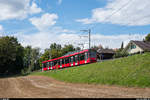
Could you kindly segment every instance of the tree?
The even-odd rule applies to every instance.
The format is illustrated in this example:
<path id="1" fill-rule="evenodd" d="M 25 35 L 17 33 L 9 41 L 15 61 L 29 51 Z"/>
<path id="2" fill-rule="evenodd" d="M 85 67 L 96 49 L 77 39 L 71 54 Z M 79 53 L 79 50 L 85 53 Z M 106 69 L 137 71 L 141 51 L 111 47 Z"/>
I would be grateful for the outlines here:
<path id="1" fill-rule="evenodd" d="M 114 56 L 112 57 L 115 58 L 125 57 L 129 55 L 127 51 L 124 51 L 120 49 L 118 49 L 118 51 L 117 49 Z"/>
<path id="2" fill-rule="evenodd" d="M 32 71 L 40 69 L 39 58 L 40 60 L 40 48 L 33 48 L 30 46 L 28 46 L 24 48 L 24 72 L 27 73 L 25 72 L 30 73 Z"/>
<path id="3" fill-rule="evenodd" d="M 47 60 L 57 58 L 62 56 L 69 52 L 77 50 L 80 50 L 80 48 L 78 47 L 75 49 L 73 45 L 69 44 L 70 45 L 66 45 L 62 48 L 60 44 L 59 44 L 54 43 L 50 45 L 50 48 L 46 49 L 45 50 L 41 57 L 40 58 L 39 63 L 40 61 L 40 65 L 42 68 L 42 62 Z"/>
<path id="4" fill-rule="evenodd" d="M 124 45 L 122 41 L 121 48 L 122 51 L 124 49 Z"/>
<path id="5" fill-rule="evenodd" d="M 97 45 L 96 47 L 95 45 L 90 48 L 93 49 L 97 51 L 99 49 Z"/>
<path id="6" fill-rule="evenodd" d="M 65 45 L 63 49 L 62 47 L 62 54 L 64 55 L 69 52 L 74 51 L 75 51 L 75 49 L 73 45 L 71 44 L 67 45 Z"/>
<path id="7" fill-rule="evenodd" d="M 45 50 L 45 51 L 41 56 L 39 60 L 40 66 L 41 68 L 42 66 L 42 62 L 50 59 L 49 55 L 49 51 L 47 50 Z"/>
<path id="8" fill-rule="evenodd" d="M 80 47 L 76 47 L 75 50 L 81 50 L 81 48 Z"/>
<path id="9" fill-rule="evenodd" d="M 150 43 L 150 33 L 145 37 L 145 41 L 149 41 Z"/>
<path id="10" fill-rule="evenodd" d="M 24 63 L 23 64 L 24 68 L 22 74 L 24 74 L 28 72 L 29 72 L 29 67 L 31 63 L 31 57 L 32 47 L 30 46 L 28 46 L 24 48 L 24 58 L 23 59 Z"/>
<path id="11" fill-rule="evenodd" d="M 29 67 L 30 71 L 38 70 L 40 67 L 39 63 L 40 53 L 40 48 L 33 48 L 31 54 L 31 63 Z"/>
<path id="12" fill-rule="evenodd" d="M 23 58 L 24 54 L 23 52 L 24 48 L 22 47 L 20 43 L 18 43 L 17 38 L 8 36 L 4 36 L 6 37 L 1 37 L 0 40 L 0 73 L 12 74 L 16 74 L 21 72 L 21 69 L 23 69 Z"/>

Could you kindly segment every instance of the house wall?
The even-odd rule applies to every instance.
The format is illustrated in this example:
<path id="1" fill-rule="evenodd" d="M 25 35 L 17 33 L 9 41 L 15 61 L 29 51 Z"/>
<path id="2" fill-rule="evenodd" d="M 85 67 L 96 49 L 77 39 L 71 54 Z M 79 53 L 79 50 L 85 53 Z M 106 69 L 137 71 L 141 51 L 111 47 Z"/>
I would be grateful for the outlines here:
<path id="1" fill-rule="evenodd" d="M 130 55 L 131 54 L 139 52 L 143 52 L 143 50 L 135 44 L 134 43 L 132 44 L 136 45 L 136 48 L 132 49 L 131 48 L 131 43 L 129 46 L 127 51 Z"/>

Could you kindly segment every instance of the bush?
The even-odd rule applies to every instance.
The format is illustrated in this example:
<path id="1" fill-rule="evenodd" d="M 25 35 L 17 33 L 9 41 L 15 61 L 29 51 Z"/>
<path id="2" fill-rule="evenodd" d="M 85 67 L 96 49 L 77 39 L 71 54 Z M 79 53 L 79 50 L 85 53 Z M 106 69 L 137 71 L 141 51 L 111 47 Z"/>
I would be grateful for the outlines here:
<path id="1" fill-rule="evenodd" d="M 114 58 L 116 58 L 125 57 L 129 55 L 127 52 L 118 51 L 118 53 L 117 51 L 113 57 Z"/>

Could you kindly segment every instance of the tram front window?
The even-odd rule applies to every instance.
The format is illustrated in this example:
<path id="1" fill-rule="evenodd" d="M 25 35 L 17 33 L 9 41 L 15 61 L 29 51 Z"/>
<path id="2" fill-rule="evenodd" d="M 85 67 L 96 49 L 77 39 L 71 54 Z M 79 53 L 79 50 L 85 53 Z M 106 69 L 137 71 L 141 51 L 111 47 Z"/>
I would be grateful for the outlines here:
<path id="1" fill-rule="evenodd" d="M 96 58 L 96 52 L 92 51 L 90 53 L 90 57 L 92 58 Z"/>

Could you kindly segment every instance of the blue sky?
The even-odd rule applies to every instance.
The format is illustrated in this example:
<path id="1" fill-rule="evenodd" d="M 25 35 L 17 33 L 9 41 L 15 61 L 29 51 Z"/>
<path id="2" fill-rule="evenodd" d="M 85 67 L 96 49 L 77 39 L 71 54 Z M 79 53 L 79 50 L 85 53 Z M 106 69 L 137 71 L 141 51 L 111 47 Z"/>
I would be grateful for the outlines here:
<path id="1" fill-rule="evenodd" d="M 34 47 L 39 47 L 42 49 L 48 48 L 50 44 L 55 42 L 63 45 L 66 44 L 72 44 L 76 46 L 82 46 L 78 44 L 84 44 L 84 48 L 88 48 L 88 38 L 80 37 L 80 36 L 88 34 L 86 32 L 82 32 L 79 30 L 87 29 L 91 29 L 92 37 L 92 45 L 101 45 L 105 47 L 114 48 L 119 48 L 123 40 L 125 45 L 131 40 L 141 40 L 149 33 L 150 17 L 149 19 L 150 14 L 149 10 L 150 6 L 150 1 L 148 0 L 107 0 L 0 0 L 0 7 L 1 11 L 0 16 L 0 35 L 9 35 L 17 37 L 20 43 L 24 46 L 30 45 Z"/>

